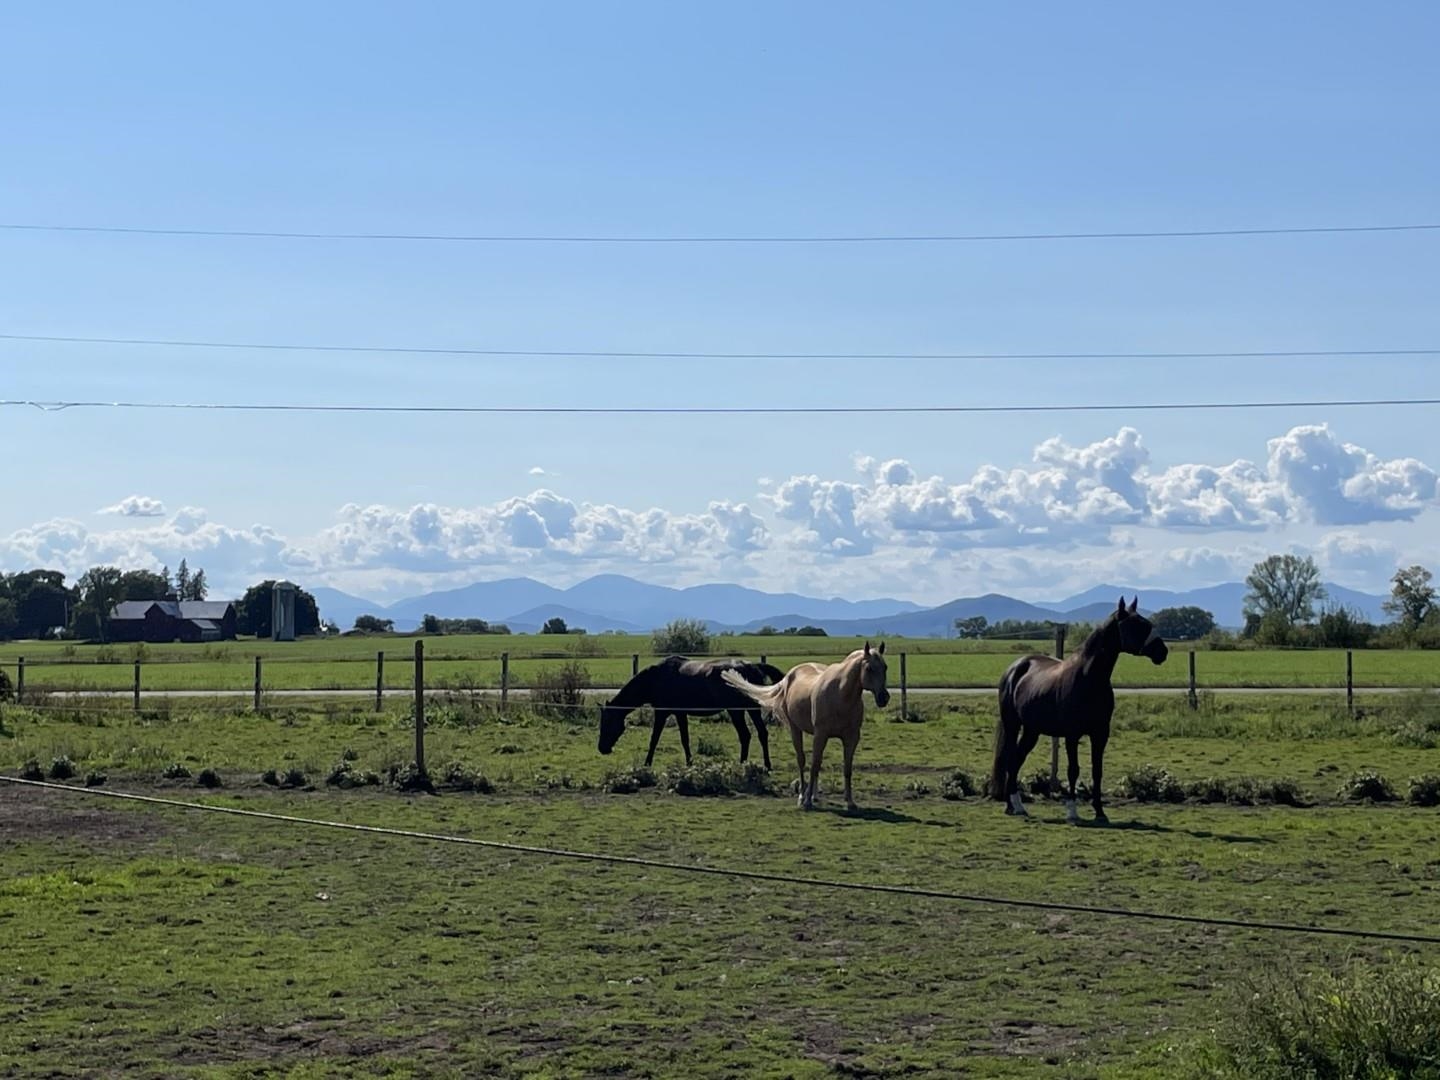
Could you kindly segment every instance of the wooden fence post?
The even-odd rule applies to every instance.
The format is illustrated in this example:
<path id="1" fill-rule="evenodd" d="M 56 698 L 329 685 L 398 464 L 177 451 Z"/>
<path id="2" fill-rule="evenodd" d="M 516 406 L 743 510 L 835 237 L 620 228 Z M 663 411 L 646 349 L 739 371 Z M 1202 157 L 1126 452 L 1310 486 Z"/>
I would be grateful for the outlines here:
<path id="1" fill-rule="evenodd" d="M 902 720 L 908 721 L 909 717 L 908 702 L 908 687 L 907 654 L 903 650 L 900 654 L 900 681 L 901 715 Z"/>
<path id="2" fill-rule="evenodd" d="M 414 668 L 415 754 L 415 763 L 417 771 L 422 777 L 426 775 L 424 747 L 425 717 L 424 662 L 423 638 L 415 641 Z"/>
<path id="3" fill-rule="evenodd" d="M 759 657 L 759 663 L 762 665 L 766 665 L 768 662 L 768 656 L 765 654 L 761 654 Z"/>
<path id="4" fill-rule="evenodd" d="M 1198 700 L 1196 682 L 1196 651 L 1193 645 L 1189 652 L 1188 667 L 1188 699 L 1189 707 L 1193 710 L 1198 709 Z"/>
<path id="5" fill-rule="evenodd" d="M 1346 654 L 1346 690 L 1347 712 L 1352 716 L 1354 711 L 1353 662 L 1353 654 L 1352 650 L 1347 649 Z"/>
<path id="6" fill-rule="evenodd" d="M 262 658 L 258 654 L 255 658 L 254 673 L 253 700 L 253 708 L 257 713 L 262 709 Z"/>
<path id="7" fill-rule="evenodd" d="M 639 674 L 639 654 L 636 653 L 631 656 L 632 662 L 632 678 Z"/>
<path id="8" fill-rule="evenodd" d="M 377 652 L 375 708 L 376 713 L 382 711 L 383 705 L 384 683 L 384 650 Z"/>
<path id="9" fill-rule="evenodd" d="M 22 704 L 24 699 L 25 691 L 25 657 L 19 656 L 17 666 L 17 674 L 16 695 L 15 699 L 17 704 Z"/>
<path id="10" fill-rule="evenodd" d="M 1058 737 L 1052 737 L 1052 746 L 1050 776 L 1050 792 L 1053 796 L 1058 790 L 1058 771 L 1060 742 Z M 1067 624 L 1057 623 L 1055 627 L 1055 640 L 1054 653 L 1057 659 L 1063 660 L 1067 628 Z"/>
<path id="11" fill-rule="evenodd" d="M 509 683 L 509 665 L 510 655 L 508 651 L 501 654 L 501 702 L 500 709 L 502 717 L 506 715 L 508 705 Z"/>
<path id="12" fill-rule="evenodd" d="M 140 712 L 141 678 L 141 661 L 137 659 L 134 663 L 133 672 L 133 708 L 135 712 Z"/>

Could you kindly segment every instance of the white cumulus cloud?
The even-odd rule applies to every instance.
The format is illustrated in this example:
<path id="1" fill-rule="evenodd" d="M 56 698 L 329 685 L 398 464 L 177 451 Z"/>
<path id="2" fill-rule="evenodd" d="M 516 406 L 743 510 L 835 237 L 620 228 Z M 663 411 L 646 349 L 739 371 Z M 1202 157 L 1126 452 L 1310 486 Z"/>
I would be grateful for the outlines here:
<path id="1" fill-rule="evenodd" d="M 111 506 L 103 508 L 96 513 L 104 515 L 115 515 L 134 518 L 163 517 L 166 512 L 163 502 L 153 497 L 138 495 L 132 495 Z"/>

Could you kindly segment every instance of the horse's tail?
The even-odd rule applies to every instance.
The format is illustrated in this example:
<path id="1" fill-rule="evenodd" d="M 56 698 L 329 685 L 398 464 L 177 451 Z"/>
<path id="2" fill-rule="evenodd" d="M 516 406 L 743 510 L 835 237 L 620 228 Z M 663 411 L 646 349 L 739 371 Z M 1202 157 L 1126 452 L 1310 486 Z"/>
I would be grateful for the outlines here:
<path id="1" fill-rule="evenodd" d="M 994 738 L 992 771 L 989 787 L 989 796 L 998 801 L 1006 801 L 1008 782 L 1006 772 L 1006 758 L 1018 742 L 1020 725 L 1019 716 L 1014 703 L 1015 686 L 1030 666 L 1027 658 L 1016 661 L 1010 666 L 1002 677 L 998 687 L 999 713 Z"/>
<path id="2" fill-rule="evenodd" d="M 788 720 L 784 706 L 784 686 L 779 682 L 770 686 L 760 686 L 747 681 L 740 673 L 734 670 L 726 670 L 721 673 L 723 681 L 769 711 L 782 723 Z M 781 679 L 785 677 L 777 671 Z"/>

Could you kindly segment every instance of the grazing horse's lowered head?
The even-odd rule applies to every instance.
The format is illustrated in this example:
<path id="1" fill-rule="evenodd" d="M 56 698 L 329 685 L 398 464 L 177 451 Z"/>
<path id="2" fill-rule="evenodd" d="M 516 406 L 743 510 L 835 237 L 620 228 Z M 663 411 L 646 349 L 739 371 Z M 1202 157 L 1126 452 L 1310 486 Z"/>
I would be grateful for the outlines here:
<path id="1" fill-rule="evenodd" d="M 1119 651 L 1148 658 L 1156 665 L 1164 663 L 1168 656 L 1168 647 L 1149 619 L 1138 613 L 1138 595 L 1127 608 L 1121 596 L 1114 618 L 1114 623 L 1119 640 Z"/>
<path id="2" fill-rule="evenodd" d="M 890 694 L 886 685 L 887 665 L 884 658 L 885 644 L 883 639 L 876 649 L 872 650 L 868 641 L 864 644 L 861 672 L 861 688 L 871 692 L 878 707 L 885 708 L 890 700 Z"/>
<path id="3" fill-rule="evenodd" d="M 600 710 L 600 725 L 598 749 L 601 754 L 609 755 L 625 730 L 626 718 L 631 710 L 615 705 L 612 699 L 602 704 Z"/>

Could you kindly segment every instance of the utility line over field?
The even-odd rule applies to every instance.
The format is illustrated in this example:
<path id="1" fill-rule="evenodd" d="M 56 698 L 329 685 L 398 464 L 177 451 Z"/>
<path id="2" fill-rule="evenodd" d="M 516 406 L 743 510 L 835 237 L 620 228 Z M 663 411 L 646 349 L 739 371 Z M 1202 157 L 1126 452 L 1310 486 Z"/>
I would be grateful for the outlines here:
<path id="1" fill-rule="evenodd" d="M 253 230 L 33 223 L 0 223 L 0 230 L 60 233 L 86 233 L 159 236 L 318 240 L 474 243 L 647 244 L 773 244 L 930 243 L 1250 237 L 1289 235 L 1401 233 L 1440 230 L 1440 223 L 1422 223 L 1194 229 L 1008 233 L 940 233 L 820 235 L 674 235 L 670 236 L 531 234 L 477 234 Z"/>
<path id="2" fill-rule="evenodd" d="M 378 345 L 316 344 L 266 341 L 250 342 L 147 338 L 96 337 L 0 333 L 0 340 L 55 343 L 244 350 L 474 356 L 495 357 L 747 360 L 948 360 L 1213 359 L 1360 358 L 1440 355 L 1440 347 L 1428 348 L 1293 349 L 1285 350 L 1192 351 L 988 352 L 771 352 L 656 351 L 581 349 L 517 349 Z"/>
<path id="3" fill-rule="evenodd" d="M 735 415 L 942 414 L 1073 413 L 1163 411 L 1212 411 L 1290 408 L 1411 407 L 1440 405 L 1440 398 L 1381 398 L 1196 402 L 1144 402 L 1089 404 L 917 405 L 813 406 L 650 406 L 398 405 L 303 403 L 197 402 L 0 399 L 0 407 L 30 407 L 46 412 L 82 409 L 279 412 L 426 414 Z"/>

